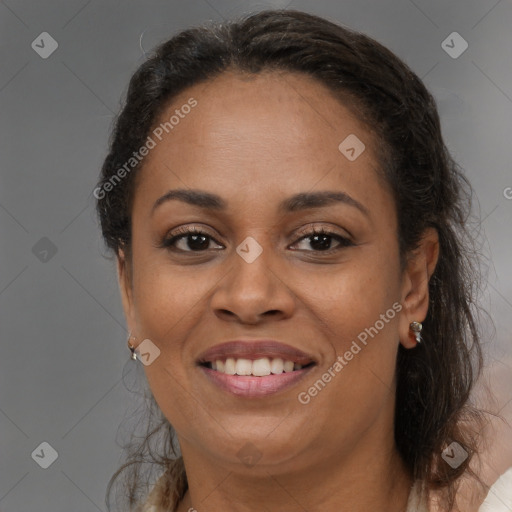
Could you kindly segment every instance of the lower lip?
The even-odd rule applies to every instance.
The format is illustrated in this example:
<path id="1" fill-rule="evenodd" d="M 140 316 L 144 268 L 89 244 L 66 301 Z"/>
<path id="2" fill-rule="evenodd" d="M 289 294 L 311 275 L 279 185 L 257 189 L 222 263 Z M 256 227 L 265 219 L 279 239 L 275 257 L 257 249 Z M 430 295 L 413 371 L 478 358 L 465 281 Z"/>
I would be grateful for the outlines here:
<path id="1" fill-rule="evenodd" d="M 281 374 L 273 374 L 266 376 L 259 377 L 253 376 L 246 376 L 230 375 L 219 372 L 203 366 L 199 366 L 208 379 L 220 388 L 232 394 L 249 398 L 261 397 L 271 395 L 285 390 L 299 382 L 315 366 L 312 366 L 291 372 L 284 372 Z"/>

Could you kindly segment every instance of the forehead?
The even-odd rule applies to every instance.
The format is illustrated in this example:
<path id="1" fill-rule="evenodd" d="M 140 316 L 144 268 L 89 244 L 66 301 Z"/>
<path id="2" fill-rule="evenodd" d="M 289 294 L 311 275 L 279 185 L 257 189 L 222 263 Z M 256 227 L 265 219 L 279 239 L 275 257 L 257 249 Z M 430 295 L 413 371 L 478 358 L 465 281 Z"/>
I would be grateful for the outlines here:
<path id="1" fill-rule="evenodd" d="M 227 72 L 213 79 L 187 89 L 169 103 L 156 121 L 150 135 L 155 140 L 155 146 L 144 160 L 136 196 L 162 194 L 166 188 L 203 188 L 229 197 L 231 191 L 251 191 L 251 197 L 259 197 L 268 201 L 272 196 L 313 190 L 321 182 L 321 188 L 349 188 L 364 201 L 377 193 L 382 184 L 378 178 L 375 137 L 355 115 L 352 106 L 342 104 L 329 89 L 313 78 L 302 74 L 272 71 L 254 75 Z M 182 108 L 192 100 L 196 102 L 193 108 Z M 356 152 L 357 159 L 347 158 L 353 156 L 352 146 Z M 153 135 L 160 126 L 160 137 Z"/>

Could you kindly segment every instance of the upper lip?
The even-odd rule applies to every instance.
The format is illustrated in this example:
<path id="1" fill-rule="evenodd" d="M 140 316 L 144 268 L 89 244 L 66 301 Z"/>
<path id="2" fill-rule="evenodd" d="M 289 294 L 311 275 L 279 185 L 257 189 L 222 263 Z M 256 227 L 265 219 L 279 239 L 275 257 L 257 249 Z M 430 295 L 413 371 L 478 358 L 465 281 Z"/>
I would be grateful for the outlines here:
<path id="1" fill-rule="evenodd" d="M 288 360 L 298 364 L 305 365 L 316 362 L 314 357 L 298 349 L 283 343 L 268 339 L 246 341 L 238 340 L 230 341 L 213 346 L 200 354 L 197 360 L 198 365 L 199 364 L 230 358 L 243 358 L 253 360 L 266 357 L 271 358 L 280 358 L 284 360 Z"/>

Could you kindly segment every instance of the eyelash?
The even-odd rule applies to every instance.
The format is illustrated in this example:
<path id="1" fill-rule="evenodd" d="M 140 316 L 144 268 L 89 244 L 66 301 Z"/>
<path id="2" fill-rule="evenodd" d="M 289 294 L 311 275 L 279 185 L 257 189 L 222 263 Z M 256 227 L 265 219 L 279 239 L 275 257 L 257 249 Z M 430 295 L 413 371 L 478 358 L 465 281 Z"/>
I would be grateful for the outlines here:
<path id="1" fill-rule="evenodd" d="M 177 241 L 190 235 L 202 235 L 212 240 L 216 243 L 220 245 L 212 236 L 196 227 L 183 227 L 185 228 L 180 228 L 170 237 L 165 237 L 162 241 L 159 247 L 178 252 L 187 253 L 202 253 L 207 252 L 207 250 L 195 251 L 191 250 L 185 251 L 175 248 L 174 245 Z M 326 235 L 334 239 L 339 242 L 340 246 L 322 251 L 311 250 L 305 252 L 314 252 L 324 254 L 331 254 L 341 249 L 355 245 L 351 240 L 336 233 L 331 232 L 323 228 L 324 227 L 318 228 L 315 227 L 310 231 L 302 230 L 301 236 L 295 243 L 295 244 L 305 239 L 310 238 L 316 235 Z"/>

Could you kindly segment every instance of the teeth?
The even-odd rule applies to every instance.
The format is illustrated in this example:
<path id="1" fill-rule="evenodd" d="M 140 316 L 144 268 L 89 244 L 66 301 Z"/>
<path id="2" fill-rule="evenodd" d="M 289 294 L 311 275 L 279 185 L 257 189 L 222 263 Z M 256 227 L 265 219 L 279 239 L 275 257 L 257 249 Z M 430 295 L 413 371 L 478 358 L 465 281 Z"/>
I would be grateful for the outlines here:
<path id="1" fill-rule="evenodd" d="M 270 362 L 268 358 L 261 358 L 263 359 L 254 360 L 252 363 L 252 375 L 257 376 L 265 376 L 270 375 L 271 371 L 270 370 Z"/>
<path id="2" fill-rule="evenodd" d="M 287 372 L 292 372 L 294 367 L 294 362 L 292 361 L 285 361 L 284 364 L 284 371 Z"/>
<path id="3" fill-rule="evenodd" d="M 236 373 L 235 366 L 235 359 L 233 358 L 228 358 L 225 363 L 224 368 L 224 373 L 229 375 L 233 375 Z"/>
<path id="4" fill-rule="evenodd" d="M 283 359 L 279 358 L 275 358 L 277 359 L 272 359 L 270 366 L 271 372 L 273 374 L 279 374 L 283 373 L 284 367 L 284 363 Z"/>
<path id="5" fill-rule="evenodd" d="M 278 374 L 291 372 L 295 370 L 300 370 L 303 366 L 288 360 L 285 361 L 280 358 L 271 359 L 265 357 L 253 361 L 248 359 L 240 358 L 228 358 L 224 361 L 219 359 L 211 363 L 212 369 L 222 373 L 230 375 L 257 376 L 267 376 L 271 374 Z"/>
<path id="6" fill-rule="evenodd" d="M 235 371 L 237 375 L 251 375 L 252 371 L 252 361 L 247 359 L 243 359 L 241 358 L 236 360 Z"/>

